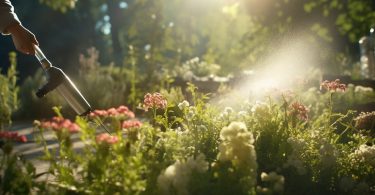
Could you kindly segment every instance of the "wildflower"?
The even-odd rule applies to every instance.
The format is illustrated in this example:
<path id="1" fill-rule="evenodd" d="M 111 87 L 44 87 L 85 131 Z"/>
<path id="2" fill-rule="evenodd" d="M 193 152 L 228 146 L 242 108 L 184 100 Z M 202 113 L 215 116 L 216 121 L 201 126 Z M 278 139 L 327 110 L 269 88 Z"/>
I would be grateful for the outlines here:
<path id="1" fill-rule="evenodd" d="M 11 141 L 16 141 L 25 143 L 26 141 L 27 143 L 27 139 L 25 135 L 18 135 L 18 132 L 2 131 L 0 133 L 0 138 Z"/>
<path id="2" fill-rule="evenodd" d="M 199 173 L 203 173 L 208 170 L 208 164 L 205 160 L 205 156 L 203 154 L 199 154 L 196 158 L 190 157 L 185 161 L 180 161 L 178 160 L 173 164 L 168 167 L 158 176 L 157 180 L 157 184 L 163 195 L 164 194 L 172 194 L 185 195 L 189 194 L 188 190 L 188 186 L 192 172 L 195 171 Z"/>
<path id="3" fill-rule="evenodd" d="M 40 127 L 44 128 L 48 128 L 53 130 L 55 131 L 59 131 L 63 129 L 66 129 L 68 132 L 73 133 L 77 133 L 80 129 L 78 125 L 72 122 L 68 119 L 65 119 L 61 117 L 54 117 L 49 121 L 41 122 L 40 125 Z"/>
<path id="4" fill-rule="evenodd" d="M 375 145 L 371 146 L 365 145 L 367 144 L 361 144 L 358 149 L 354 151 L 355 152 L 349 155 L 352 159 L 354 161 L 369 164 L 375 167 Z"/>
<path id="5" fill-rule="evenodd" d="M 247 116 L 249 114 L 245 111 L 239 111 L 238 113 L 238 117 L 243 118 Z"/>
<path id="6" fill-rule="evenodd" d="M 113 136 L 106 133 L 103 133 L 96 136 L 96 142 L 100 144 L 102 143 L 113 144 L 117 143 L 119 140 L 117 136 Z"/>
<path id="7" fill-rule="evenodd" d="M 233 108 L 229 107 L 225 107 L 224 109 L 224 113 L 225 112 L 229 114 L 233 113 L 233 111 L 234 113 Z"/>
<path id="8" fill-rule="evenodd" d="M 154 109 L 159 108 L 163 109 L 166 108 L 167 104 L 167 101 L 163 95 L 159 93 L 152 93 L 154 94 L 147 93 L 144 97 L 144 104 L 143 106 L 146 111 L 148 111 L 149 108 L 153 108 Z"/>
<path id="9" fill-rule="evenodd" d="M 178 104 L 178 106 L 180 110 L 184 110 L 185 108 L 189 107 L 189 102 L 185 100 L 184 101 Z"/>
<path id="10" fill-rule="evenodd" d="M 187 120 L 191 120 L 195 117 L 196 113 L 197 112 L 195 107 L 191 106 L 190 106 L 188 110 L 188 112 L 186 116 Z"/>
<path id="11" fill-rule="evenodd" d="M 268 120 L 271 115 L 269 106 L 265 103 L 264 102 L 256 101 L 254 105 L 252 105 L 251 110 L 251 111 L 257 118 L 264 119 Z"/>
<path id="12" fill-rule="evenodd" d="M 254 141 L 253 134 L 247 130 L 246 125 L 241 122 L 231 122 L 229 126 L 223 128 L 220 133 L 220 138 L 222 142 L 220 143 L 219 148 L 218 161 L 231 161 L 234 166 L 245 168 L 250 171 L 253 177 L 256 178 L 256 171 L 257 167 L 255 150 L 253 145 Z"/>
<path id="13" fill-rule="evenodd" d="M 271 183 L 272 187 L 272 191 L 280 193 L 282 193 L 284 189 L 285 177 L 274 172 L 271 172 L 268 174 L 264 172 L 262 172 L 261 175 L 261 180 L 264 182 Z"/>
<path id="14" fill-rule="evenodd" d="M 355 86 L 354 91 L 356 93 L 369 93 L 373 92 L 373 88 L 369 87 L 359 86 Z"/>
<path id="15" fill-rule="evenodd" d="M 138 128 L 142 126 L 142 123 L 140 121 L 136 120 L 127 120 L 129 121 L 124 121 L 122 124 L 122 128 L 126 129 L 133 128 Z"/>
<path id="16" fill-rule="evenodd" d="M 320 150 L 319 148 L 319 153 L 321 156 L 321 161 L 322 165 L 326 168 L 333 167 L 331 166 L 335 165 L 336 161 L 337 152 L 335 148 L 332 144 L 328 142 L 326 138 L 322 138 L 324 139 L 319 139 L 321 140 L 319 144 L 321 145 Z"/>
<path id="17" fill-rule="evenodd" d="M 133 112 L 129 110 L 129 109 L 125 106 L 122 105 L 117 108 L 110 108 L 107 110 L 95 110 L 88 115 L 91 117 L 121 117 L 134 118 L 135 116 Z"/>
<path id="18" fill-rule="evenodd" d="M 355 127 L 359 129 L 363 129 L 370 130 L 374 128 L 375 126 L 375 111 L 371 112 L 361 112 L 358 117 L 355 118 Z"/>
<path id="19" fill-rule="evenodd" d="M 320 87 L 321 91 L 323 89 L 334 92 L 337 91 L 345 91 L 346 87 L 346 85 L 345 84 L 341 84 L 339 79 L 334 80 L 336 81 L 330 81 L 326 80 L 321 83 Z"/>
<path id="20" fill-rule="evenodd" d="M 307 121 L 308 119 L 308 113 L 309 111 L 307 107 L 302 104 L 298 102 L 296 102 L 292 103 L 289 107 L 289 115 L 293 116 L 297 116 L 299 119 Z"/>

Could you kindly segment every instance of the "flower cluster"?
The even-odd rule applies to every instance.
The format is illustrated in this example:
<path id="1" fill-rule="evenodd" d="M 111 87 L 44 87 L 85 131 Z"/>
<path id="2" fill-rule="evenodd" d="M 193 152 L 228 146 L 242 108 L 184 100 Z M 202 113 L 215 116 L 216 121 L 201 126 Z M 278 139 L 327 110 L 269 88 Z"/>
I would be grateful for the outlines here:
<path id="1" fill-rule="evenodd" d="M 142 123 L 140 121 L 136 120 L 127 120 L 129 121 L 124 121 L 122 124 L 122 128 L 126 129 L 133 128 L 138 128 L 142 126 Z"/>
<path id="2" fill-rule="evenodd" d="M 251 171 L 255 179 L 256 170 L 257 168 L 256 157 L 256 153 L 253 145 L 254 141 L 253 134 L 247 130 L 246 125 L 242 122 L 231 122 L 229 126 L 223 128 L 220 133 L 220 138 L 222 142 L 220 143 L 219 148 L 218 161 L 231 161 L 234 166 L 245 167 Z"/>
<path id="3" fill-rule="evenodd" d="M 307 121 L 308 119 L 308 115 L 309 109 L 305 106 L 302 104 L 298 102 L 296 102 L 292 103 L 289 107 L 289 115 L 298 117 L 299 119 Z"/>
<path id="4" fill-rule="evenodd" d="M 369 146 L 365 144 L 361 145 L 360 145 L 358 149 L 353 152 L 355 153 L 350 154 L 350 157 L 354 160 L 363 163 L 369 164 L 375 167 L 375 145 L 371 146 Z"/>
<path id="5" fill-rule="evenodd" d="M 333 144 L 330 143 L 327 139 L 328 138 L 323 138 L 318 141 L 319 145 L 321 145 L 319 149 L 319 153 L 321 157 L 321 162 L 323 167 L 328 168 L 334 166 L 337 160 L 337 151 Z"/>
<path id="6" fill-rule="evenodd" d="M 195 171 L 199 173 L 203 173 L 208 170 L 208 162 L 205 161 L 205 157 L 203 154 L 199 154 L 196 158 L 190 157 L 185 161 L 180 161 L 178 160 L 173 164 L 168 167 L 158 176 L 157 180 L 157 184 L 159 188 L 162 193 L 160 194 L 174 194 L 185 195 L 189 194 L 188 189 L 188 185 L 192 172 Z"/>
<path id="7" fill-rule="evenodd" d="M 186 108 L 190 106 L 189 102 L 185 100 L 183 101 L 182 102 L 178 104 L 178 106 L 180 110 L 184 110 Z"/>
<path id="8" fill-rule="evenodd" d="M 320 88 L 321 90 L 324 89 L 326 90 L 335 92 L 336 91 L 344 91 L 346 90 L 346 86 L 345 84 L 341 84 L 339 79 L 334 80 L 336 81 L 330 81 L 326 80 L 321 83 Z"/>
<path id="9" fill-rule="evenodd" d="M 103 133 L 96 136 L 96 142 L 99 144 L 103 143 L 110 144 L 114 144 L 118 142 L 119 140 L 117 136 L 113 136 L 108 134 L 109 133 Z"/>
<path id="10" fill-rule="evenodd" d="M 301 159 L 299 159 L 299 154 L 301 151 L 305 151 L 305 149 L 307 146 L 306 140 L 301 138 L 291 137 L 290 136 L 287 140 L 293 150 L 292 154 L 288 155 L 287 160 L 287 162 L 283 165 L 283 169 L 284 168 L 292 167 L 296 169 L 298 174 L 301 175 L 307 174 L 306 173 L 306 169 Z"/>
<path id="11" fill-rule="evenodd" d="M 134 118 L 135 116 L 133 112 L 128 109 L 128 107 L 122 105 L 117 108 L 110 108 L 107 110 L 95 110 L 88 115 L 91 117 L 114 117 L 123 116 L 129 118 Z"/>
<path id="12" fill-rule="evenodd" d="M 78 125 L 72 122 L 68 119 L 64 119 L 63 117 L 54 117 L 49 121 L 41 122 L 40 126 L 43 128 L 46 128 L 51 129 L 55 131 L 59 131 L 63 129 L 66 129 L 68 132 L 73 133 L 77 133 L 80 129 Z"/>
<path id="13" fill-rule="evenodd" d="M 143 107 L 147 112 L 149 108 L 153 108 L 154 109 L 159 108 L 163 109 L 166 108 L 167 104 L 167 101 L 165 97 L 161 94 L 156 92 L 152 94 L 148 93 L 144 96 L 144 102 Z"/>
<path id="14" fill-rule="evenodd" d="M 366 87 L 358 85 L 359 86 L 355 86 L 354 91 L 356 93 L 369 93 L 373 92 L 373 88 L 369 87 Z"/>
<path id="15" fill-rule="evenodd" d="M 0 138 L 3 139 L 15 141 L 22 142 L 27 142 L 27 139 L 25 135 L 18 135 L 18 133 L 16 132 L 5 131 L 1 131 L 0 134 Z"/>
<path id="16" fill-rule="evenodd" d="M 276 194 L 280 193 L 282 194 L 284 190 L 284 186 L 285 180 L 284 176 L 276 174 L 278 173 L 272 172 L 271 172 L 268 174 L 264 172 L 262 172 L 261 175 L 261 181 L 264 182 L 268 183 L 273 188 L 263 188 L 259 186 L 257 186 L 257 192 L 261 194 Z"/>
<path id="17" fill-rule="evenodd" d="M 371 112 L 361 112 L 358 117 L 355 118 L 355 127 L 359 129 L 363 129 L 370 130 L 374 128 L 375 126 L 375 111 Z"/>

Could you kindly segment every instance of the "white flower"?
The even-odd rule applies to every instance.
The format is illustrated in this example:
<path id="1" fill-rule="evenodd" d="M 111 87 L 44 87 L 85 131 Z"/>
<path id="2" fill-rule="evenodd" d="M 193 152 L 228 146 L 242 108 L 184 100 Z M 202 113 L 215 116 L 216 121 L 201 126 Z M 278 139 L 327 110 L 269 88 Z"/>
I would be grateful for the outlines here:
<path id="1" fill-rule="evenodd" d="M 229 114 L 233 113 L 233 108 L 229 107 L 225 107 L 224 109 L 224 113 L 225 112 Z"/>
<path id="2" fill-rule="evenodd" d="M 189 102 L 185 100 L 184 101 L 178 104 L 178 106 L 180 110 L 184 110 L 185 108 L 189 107 Z"/>
<path id="3" fill-rule="evenodd" d="M 173 164 L 168 167 L 158 176 L 157 180 L 157 184 L 162 194 L 175 194 L 174 191 L 179 195 L 189 195 L 188 188 L 188 184 L 190 180 L 191 174 L 194 170 L 199 173 L 202 173 L 208 170 L 208 164 L 205 160 L 205 156 L 203 154 L 199 154 L 196 158 L 190 157 L 185 161 L 177 161 Z"/>
<path id="4" fill-rule="evenodd" d="M 188 120 L 192 120 L 196 114 L 196 108 L 192 106 L 190 106 L 188 110 L 188 112 L 186 116 L 186 117 Z"/>
<path id="5" fill-rule="evenodd" d="M 337 152 L 333 145 L 329 143 L 326 139 L 323 138 L 320 145 L 321 145 L 319 152 L 321 156 L 322 165 L 326 168 L 331 167 L 334 165 L 335 165 L 336 161 Z"/>
<path id="6" fill-rule="evenodd" d="M 238 116 L 244 118 L 242 117 L 246 117 L 248 113 L 245 111 L 239 111 L 238 114 Z"/>
<path id="7" fill-rule="evenodd" d="M 270 183 L 273 187 L 272 191 L 275 192 L 281 192 L 281 194 L 284 190 L 284 186 L 285 180 L 284 176 L 280 175 L 279 175 L 275 172 L 271 172 L 268 174 L 264 172 L 262 172 L 261 175 L 261 180 L 264 182 Z"/>
<path id="8" fill-rule="evenodd" d="M 350 154 L 350 157 L 354 160 L 364 163 L 367 163 L 375 167 L 375 145 L 371 146 L 368 146 L 365 144 L 361 145 L 360 145 L 358 149 L 353 152 L 355 153 Z"/>
<path id="9" fill-rule="evenodd" d="M 370 87 L 359 86 L 355 86 L 355 90 L 354 88 L 355 93 L 369 93 L 373 92 L 373 89 Z"/>
<path id="10" fill-rule="evenodd" d="M 253 106 L 252 105 L 251 112 L 256 112 L 261 111 L 261 112 L 265 109 L 267 109 L 267 104 L 263 102 L 258 101 L 257 100 Z"/>
<path id="11" fill-rule="evenodd" d="M 219 148 L 218 161 L 232 161 L 233 165 L 239 167 L 244 168 L 250 171 L 254 178 L 256 178 L 256 171 L 257 167 L 255 150 L 253 145 L 254 141 L 253 134 L 247 130 L 246 125 L 241 122 L 233 122 L 228 126 L 223 128 L 220 133 L 220 138 L 222 142 L 220 143 Z"/>

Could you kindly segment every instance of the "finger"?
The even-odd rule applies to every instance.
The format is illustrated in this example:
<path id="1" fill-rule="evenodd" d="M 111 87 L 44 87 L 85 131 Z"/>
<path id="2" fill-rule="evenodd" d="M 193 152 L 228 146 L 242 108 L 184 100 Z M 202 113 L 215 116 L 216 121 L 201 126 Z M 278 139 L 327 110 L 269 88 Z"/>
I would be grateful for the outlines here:
<path id="1" fill-rule="evenodd" d="M 39 44 L 35 36 L 36 35 L 32 35 L 31 39 L 32 43 L 38 46 L 39 46 Z"/>

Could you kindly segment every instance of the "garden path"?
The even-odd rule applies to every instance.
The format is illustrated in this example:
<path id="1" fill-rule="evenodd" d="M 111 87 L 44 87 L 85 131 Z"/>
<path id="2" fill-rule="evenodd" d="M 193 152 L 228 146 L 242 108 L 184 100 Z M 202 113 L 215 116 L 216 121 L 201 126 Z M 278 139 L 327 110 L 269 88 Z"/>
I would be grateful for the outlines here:
<path id="1" fill-rule="evenodd" d="M 33 128 L 32 121 L 27 121 L 25 122 L 17 122 L 13 124 L 10 130 L 18 132 L 19 135 L 25 135 L 28 141 L 25 143 L 17 143 L 14 147 L 14 151 L 21 155 L 35 166 L 37 174 L 42 173 L 47 171 L 49 167 L 47 162 L 40 160 L 43 155 L 43 151 L 44 149 L 42 145 L 37 143 L 35 139 Z M 53 131 L 44 131 L 44 137 L 46 141 L 48 149 L 57 148 L 58 144 L 56 140 L 55 135 Z M 73 147 L 77 150 L 83 147 L 83 142 L 79 138 L 79 134 L 72 134 Z"/>

